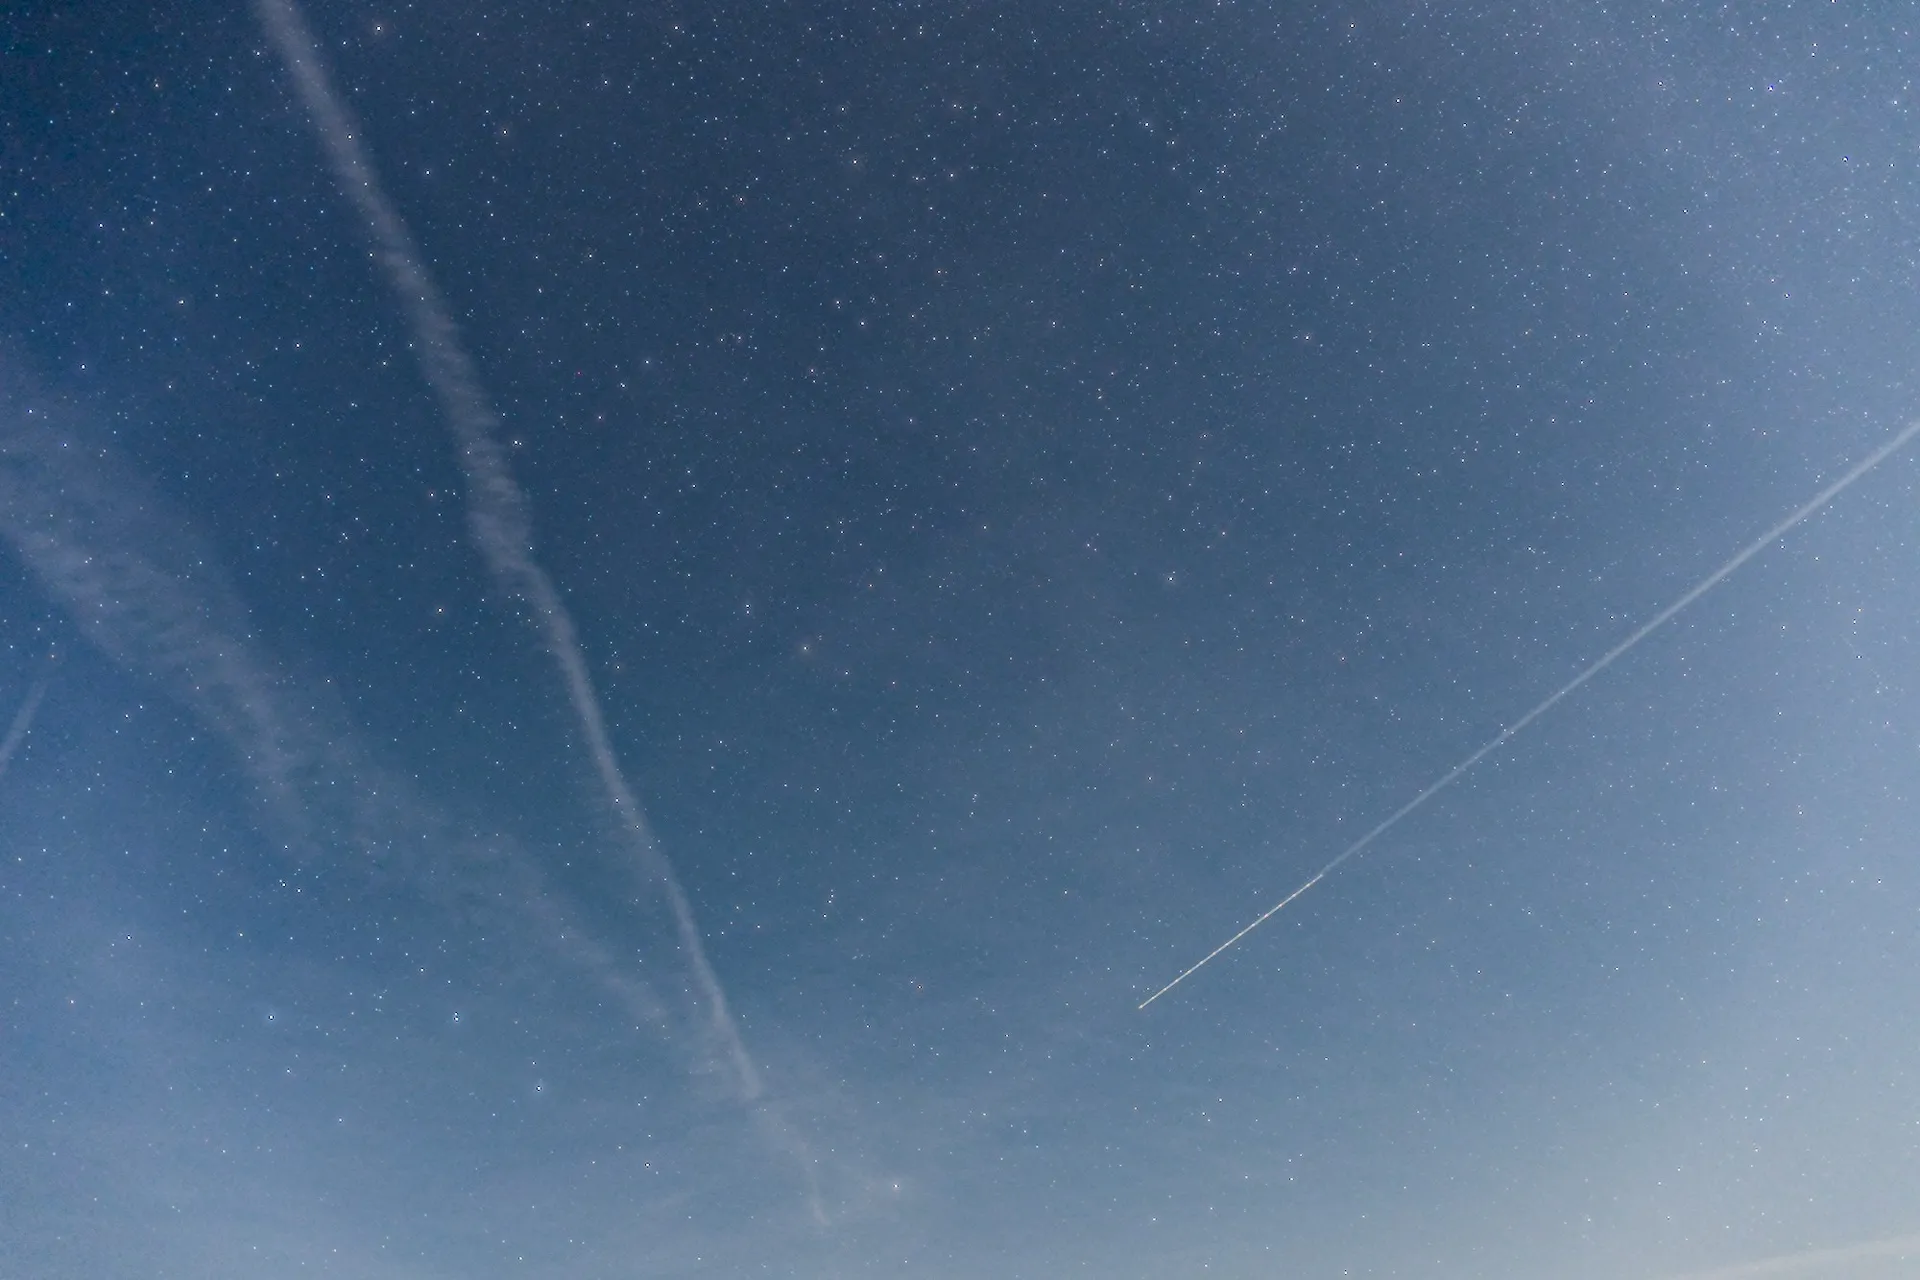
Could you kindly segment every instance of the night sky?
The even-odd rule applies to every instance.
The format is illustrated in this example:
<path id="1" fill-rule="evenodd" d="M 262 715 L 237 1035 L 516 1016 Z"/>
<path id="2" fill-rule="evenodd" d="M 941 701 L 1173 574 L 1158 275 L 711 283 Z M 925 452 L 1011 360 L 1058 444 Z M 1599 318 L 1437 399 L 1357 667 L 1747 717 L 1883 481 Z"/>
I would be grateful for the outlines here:
<path id="1" fill-rule="evenodd" d="M 261 13 L 247 2 L 27 4 L 0 15 L 0 729 L 0 1235 L 3 1278 L 932 1277 L 1897 1277 L 1920 1262 L 1920 444 L 1894 454 L 1172 993 L 1138 1005 L 1920 416 L 1920 30 L 1898 5 L 1248 4 L 309 4 L 320 69 L 453 328 L 431 340 Z M 467 369 L 561 608 L 543 613 L 475 537 L 473 465 L 435 359 Z M 615 803 L 553 638 L 567 620 L 635 807 Z"/>

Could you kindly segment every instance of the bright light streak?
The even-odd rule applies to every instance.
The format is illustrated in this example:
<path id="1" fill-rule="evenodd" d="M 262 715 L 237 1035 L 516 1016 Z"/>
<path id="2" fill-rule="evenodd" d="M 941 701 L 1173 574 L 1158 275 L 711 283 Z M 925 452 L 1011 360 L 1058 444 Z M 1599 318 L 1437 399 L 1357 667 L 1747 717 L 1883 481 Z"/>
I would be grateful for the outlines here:
<path id="1" fill-rule="evenodd" d="M 1352 843 L 1298 887 L 1137 1006 L 1142 1011 L 1233 946 L 1457 780 L 1487 756 L 1608 667 L 1762 551 L 1771 546 L 1920 434 L 1920 421 L 1915 421 L 1742 550 L 1573 678 Z"/>

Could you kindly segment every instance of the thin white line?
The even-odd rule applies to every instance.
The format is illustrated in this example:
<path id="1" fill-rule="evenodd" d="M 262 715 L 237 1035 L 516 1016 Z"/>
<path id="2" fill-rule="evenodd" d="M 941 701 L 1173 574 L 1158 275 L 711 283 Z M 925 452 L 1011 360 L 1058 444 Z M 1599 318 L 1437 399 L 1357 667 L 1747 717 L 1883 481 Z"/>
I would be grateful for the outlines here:
<path id="1" fill-rule="evenodd" d="M 1738 553 L 1612 649 L 1351 844 L 1296 889 L 1137 1006 L 1141 1011 L 1211 962 L 1436 795 L 1446 789 L 1484 758 L 1609 666 L 1763 550 L 1772 545 L 1909 442 L 1920 430 L 1920 420 L 1915 421 Z"/>

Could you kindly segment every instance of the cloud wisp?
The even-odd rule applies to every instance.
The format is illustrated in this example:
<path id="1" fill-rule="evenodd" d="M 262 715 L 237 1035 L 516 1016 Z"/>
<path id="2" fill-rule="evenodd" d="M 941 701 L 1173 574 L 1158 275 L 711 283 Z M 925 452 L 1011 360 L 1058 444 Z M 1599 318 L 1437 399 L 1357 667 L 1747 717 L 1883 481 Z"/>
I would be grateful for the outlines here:
<path id="1" fill-rule="evenodd" d="M 1766 1277 L 1842 1277 L 1850 1272 L 1836 1269 L 1851 1264 L 1903 1260 L 1920 1260 L 1920 1233 L 1835 1247 L 1784 1254 L 1725 1267 L 1673 1276 L 1669 1280 L 1761 1280 Z"/>
<path id="2" fill-rule="evenodd" d="M 4 739 L 0 741 L 0 780 L 4 778 L 14 756 L 26 739 L 35 715 L 46 693 L 48 681 L 42 677 L 32 686 L 27 697 L 13 718 Z"/>

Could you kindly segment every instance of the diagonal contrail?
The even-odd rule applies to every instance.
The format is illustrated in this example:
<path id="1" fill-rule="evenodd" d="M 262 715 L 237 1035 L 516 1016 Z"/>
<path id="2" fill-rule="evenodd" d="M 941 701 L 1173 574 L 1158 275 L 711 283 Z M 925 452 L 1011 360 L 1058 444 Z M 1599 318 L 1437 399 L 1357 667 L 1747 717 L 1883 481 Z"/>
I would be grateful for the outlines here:
<path id="1" fill-rule="evenodd" d="M 690 903 L 674 870 L 658 846 L 615 755 L 573 621 L 553 583 L 533 556 L 530 504 L 509 471 L 497 434 L 501 424 L 406 226 L 380 186 L 353 119 L 331 87 L 312 36 L 292 0 L 257 0 L 258 16 L 282 55 L 338 180 L 363 217 L 413 333 L 423 371 L 452 425 L 466 479 L 469 529 L 487 565 L 504 589 L 527 607 L 560 674 L 606 797 L 646 868 L 661 881 L 674 916 L 680 943 L 711 1016 L 711 1027 L 749 1100 L 763 1088 L 729 1011 L 725 995 L 706 955 Z"/>
<path id="2" fill-rule="evenodd" d="M 284 61 L 337 180 L 362 217 L 414 336 L 414 350 L 452 428 L 465 477 L 469 533 L 498 584 L 525 605 L 561 678 L 605 796 L 641 866 L 662 886 L 674 920 L 677 937 L 708 1015 L 707 1029 L 746 1101 L 758 1102 L 765 1091 L 704 946 L 690 902 L 673 866 L 659 847 L 614 751 L 575 625 L 555 585 L 533 555 L 530 504 L 511 473 L 498 437 L 501 422 L 484 391 L 447 308 L 404 221 L 385 194 L 351 113 L 332 88 L 312 35 L 293 0 L 255 0 L 257 16 Z M 815 1218 L 824 1220 L 810 1158 L 799 1139 L 762 1106 L 762 1120 L 802 1163 Z"/>
<path id="3" fill-rule="evenodd" d="M 0 741 L 0 778 L 4 778 L 13 757 L 26 738 L 35 715 L 48 687 L 48 680 L 43 677 L 31 689 L 27 698 L 14 717 L 4 739 Z"/>
<path id="4" fill-rule="evenodd" d="M 1233 946 L 1473 768 L 1479 762 L 1609 666 L 1763 550 L 1772 545 L 1909 442 L 1920 430 L 1920 421 L 1915 421 L 1754 541 L 1605 654 L 1331 859 L 1298 887 L 1137 1006 L 1142 1011 Z"/>

